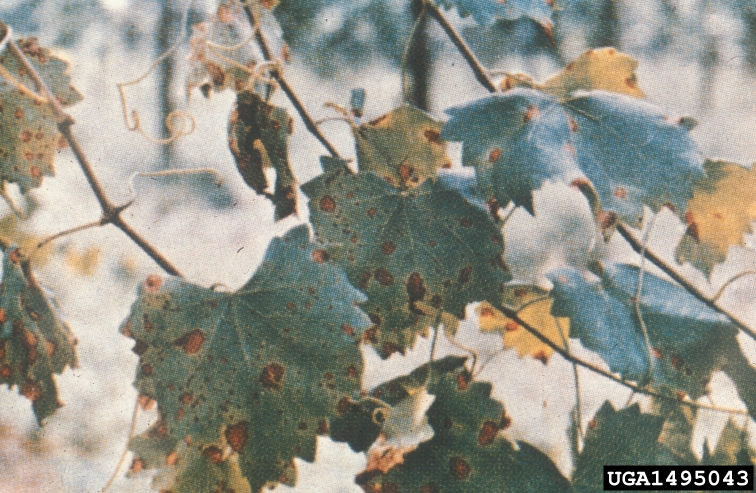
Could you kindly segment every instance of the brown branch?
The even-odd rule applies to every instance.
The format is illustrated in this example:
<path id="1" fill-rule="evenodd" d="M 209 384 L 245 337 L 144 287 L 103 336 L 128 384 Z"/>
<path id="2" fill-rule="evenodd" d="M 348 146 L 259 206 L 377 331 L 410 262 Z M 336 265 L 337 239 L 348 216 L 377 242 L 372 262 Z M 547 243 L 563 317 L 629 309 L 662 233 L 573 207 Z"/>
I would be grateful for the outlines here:
<path id="1" fill-rule="evenodd" d="M 646 248 L 644 256 L 687 291 L 710 308 L 724 315 L 735 325 L 741 330 L 756 341 L 756 332 L 746 323 L 735 315 L 731 313 L 717 304 L 715 299 L 710 298 L 680 273 L 672 266 L 654 252 Z M 617 224 L 617 229 L 620 234 L 637 253 L 643 252 L 643 244 L 625 224 L 621 222 Z"/>
<path id="2" fill-rule="evenodd" d="M 66 111 L 44 82 L 34 66 L 15 42 L 11 39 L 8 43 L 8 47 L 23 65 L 36 84 L 38 89 L 49 101 L 53 110 L 59 130 L 70 146 L 86 178 L 89 185 L 96 197 L 102 210 L 101 225 L 112 224 L 120 229 L 128 236 L 164 270 L 171 275 L 181 276 L 181 272 L 154 247 L 122 219 L 120 214 L 131 203 L 116 207 L 110 200 L 95 174 L 92 166 L 78 141 L 73 134 L 71 127 L 76 122 Z M 0 29 L 9 30 L 8 26 L 0 21 Z"/>
<path id="3" fill-rule="evenodd" d="M 426 8 L 428 13 L 435 19 L 445 32 L 459 51 L 470 67 L 479 83 L 491 93 L 498 92 L 498 88 L 490 78 L 487 70 L 480 62 L 462 37 L 449 22 L 437 6 L 433 4 L 431 0 L 426 0 Z"/>
<path id="4" fill-rule="evenodd" d="M 325 147 L 332 157 L 337 158 L 341 158 L 335 147 L 330 143 L 320 130 L 314 120 L 309 114 L 303 104 L 278 68 L 272 68 L 269 73 L 277 82 L 288 98 L 291 102 L 302 119 L 308 131 L 315 136 L 320 143 Z M 269 46 L 251 6 L 245 2 L 244 10 L 248 19 L 249 23 L 254 31 L 256 41 L 264 57 L 266 62 L 273 62 L 274 60 Z"/>
<path id="5" fill-rule="evenodd" d="M 535 337 L 555 351 L 566 360 L 572 363 L 583 367 L 595 373 L 613 381 L 630 389 L 637 393 L 659 398 L 695 409 L 705 409 L 732 414 L 748 415 L 747 411 L 723 408 L 691 401 L 681 400 L 674 396 L 658 393 L 647 388 L 641 387 L 633 383 L 623 379 L 593 364 L 571 355 L 569 351 L 555 343 L 545 336 L 538 330 L 520 318 L 517 311 L 503 305 L 499 304 L 496 308 L 501 311 L 504 315 L 517 323 Z"/>

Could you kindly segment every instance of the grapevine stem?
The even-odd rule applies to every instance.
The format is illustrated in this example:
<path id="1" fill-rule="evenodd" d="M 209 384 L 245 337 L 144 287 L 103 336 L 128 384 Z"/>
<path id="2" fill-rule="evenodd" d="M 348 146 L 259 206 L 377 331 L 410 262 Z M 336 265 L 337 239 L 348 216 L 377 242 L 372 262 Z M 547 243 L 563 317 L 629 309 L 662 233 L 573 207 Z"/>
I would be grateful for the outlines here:
<path id="1" fill-rule="evenodd" d="M 647 388 L 641 387 L 604 370 L 593 364 L 571 355 L 569 351 L 562 347 L 552 341 L 538 330 L 520 318 L 516 311 L 500 303 L 496 308 L 500 310 L 504 315 L 514 321 L 569 362 L 576 364 L 628 388 L 632 390 L 636 393 L 642 394 L 673 402 L 695 409 L 704 409 L 731 414 L 744 415 L 748 415 L 747 411 L 724 408 L 704 404 L 687 400 L 681 400 L 674 396 L 664 394 L 660 394 Z"/>
<path id="2" fill-rule="evenodd" d="M 78 141 L 72 131 L 74 120 L 64 109 L 62 105 L 49 89 L 34 66 L 15 42 L 11 38 L 8 42 L 8 48 L 21 62 L 36 84 L 38 90 L 48 99 L 56 119 L 58 129 L 68 143 L 88 182 L 100 205 L 103 217 L 101 221 L 103 225 L 112 224 L 123 231 L 133 241 L 163 269 L 169 274 L 181 277 L 180 271 L 161 253 L 121 218 L 121 213 L 129 204 L 121 206 L 115 206 L 110 200 L 95 174 L 92 166 Z M 0 30 L 7 30 L 10 28 L 0 21 Z"/>
<path id="3" fill-rule="evenodd" d="M 295 108 L 302 119 L 307 129 L 326 149 L 333 158 L 341 158 L 335 147 L 331 144 L 323 134 L 314 120 L 307 111 L 303 104 L 290 85 L 279 68 L 275 66 L 270 69 L 270 74 L 278 83 L 281 88 Z M 272 54 L 264 34 L 261 29 L 255 12 L 252 6 L 244 1 L 243 6 L 250 25 L 253 29 L 256 41 L 266 61 L 270 63 L 274 61 Z"/>
<path id="4" fill-rule="evenodd" d="M 641 306 L 641 302 L 643 282 L 645 271 L 646 256 L 647 250 L 647 245 L 656 222 L 658 215 L 654 215 L 649 224 L 643 236 L 642 243 L 642 248 L 640 254 L 641 260 L 635 298 L 633 301 L 633 306 L 641 328 L 649 360 L 648 379 L 649 384 L 653 380 L 655 365 L 655 359 L 648 331 L 643 316 Z"/>
<path id="5" fill-rule="evenodd" d="M 582 424 L 582 414 L 581 391 L 578 367 L 576 363 L 572 362 L 576 399 L 576 408 L 575 412 L 577 421 L 577 428 L 581 440 L 584 439 L 584 432 Z M 566 352 L 571 356 L 569 345 L 568 337 L 558 317 L 553 318 L 558 329 Z"/>
<path id="6" fill-rule="evenodd" d="M 687 291 L 710 308 L 724 315 L 737 327 L 753 339 L 756 340 L 756 332 L 745 322 L 716 303 L 717 298 L 710 298 L 674 268 L 654 252 L 647 249 L 645 256 L 649 260 L 671 278 Z M 638 254 L 643 250 L 643 244 L 636 236 L 629 227 L 620 222 L 617 225 L 617 230 L 621 235 Z"/>
<path id="7" fill-rule="evenodd" d="M 65 230 L 52 235 L 44 239 L 37 244 L 35 251 L 40 249 L 49 243 L 59 238 L 85 230 L 90 228 L 102 226 L 102 220 L 98 220 Z"/>

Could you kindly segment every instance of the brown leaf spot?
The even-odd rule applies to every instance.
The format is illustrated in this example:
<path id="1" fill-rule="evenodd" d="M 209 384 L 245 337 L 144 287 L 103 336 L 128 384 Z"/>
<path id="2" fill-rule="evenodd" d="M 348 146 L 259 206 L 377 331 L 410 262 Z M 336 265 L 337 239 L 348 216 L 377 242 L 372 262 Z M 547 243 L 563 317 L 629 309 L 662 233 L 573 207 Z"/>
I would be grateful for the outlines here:
<path id="1" fill-rule="evenodd" d="M 626 189 L 622 187 L 618 187 L 618 188 L 614 190 L 613 195 L 618 198 L 623 200 L 627 199 L 627 191 Z"/>
<path id="2" fill-rule="evenodd" d="M 352 404 L 351 400 L 347 397 L 343 397 L 338 403 L 336 409 L 338 414 L 343 414 L 347 411 L 349 410 L 352 405 Z"/>
<path id="3" fill-rule="evenodd" d="M 5 324 L 6 320 L 7 322 L 7 318 L 6 311 L 2 308 L 0 308 L 0 324 Z"/>
<path id="4" fill-rule="evenodd" d="M 318 426 L 315 432 L 319 435 L 328 435 L 330 431 L 329 428 L 329 424 L 327 420 L 321 420 L 318 422 Z"/>
<path id="5" fill-rule="evenodd" d="M 492 421 L 488 420 L 484 422 L 484 423 L 479 432 L 478 437 L 478 441 L 479 445 L 483 446 L 487 446 L 492 444 L 496 437 L 499 431 L 498 424 Z"/>
<path id="6" fill-rule="evenodd" d="M 661 360 L 663 357 L 663 351 L 659 349 L 655 348 L 652 348 L 652 353 L 655 359 Z"/>
<path id="7" fill-rule="evenodd" d="M 151 332 L 153 328 L 152 324 L 149 319 L 146 313 L 143 317 L 143 326 L 145 331 L 147 332 Z"/>
<path id="8" fill-rule="evenodd" d="M 679 391 L 675 393 L 675 396 L 678 401 L 684 401 L 687 394 L 686 393 L 682 391 Z"/>
<path id="9" fill-rule="evenodd" d="M 472 272 L 472 266 L 468 265 L 461 269 L 459 273 L 458 279 L 458 283 L 461 284 L 465 284 L 469 282 L 471 278 Z"/>
<path id="10" fill-rule="evenodd" d="M 423 134 L 428 142 L 438 144 L 442 144 L 443 142 L 441 139 L 440 132 L 433 129 L 426 129 Z"/>
<path id="11" fill-rule="evenodd" d="M 190 405 L 193 401 L 193 396 L 190 392 L 186 392 L 181 395 L 179 399 L 182 404 L 186 405 Z"/>
<path id="12" fill-rule="evenodd" d="M 19 263 L 20 259 L 20 253 L 18 249 L 14 249 L 9 255 L 9 259 L 12 263 L 17 264 Z"/>
<path id="13" fill-rule="evenodd" d="M 396 249 L 396 247 L 394 243 L 390 241 L 385 241 L 381 246 L 381 250 L 384 255 L 389 255 L 393 253 Z"/>
<path id="14" fill-rule="evenodd" d="M 402 163 L 399 168 L 398 171 L 400 178 L 405 182 L 409 181 L 413 176 L 415 169 L 412 167 L 404 163 Z"/>
<path id="15" fill-rule="evenodd" d="M 225 437 L 228 444 L 235 452 L 240 453 L 242 452 L 249 439 L 248 430 L 248 422 L 243 421 L 228 427 L 225 431 Z"/>
<path id="16" fill-rule="evenodd" d="M 313 251 L 311 255 L 313 260 L 317 263 L 324 263 L 328 261 L 330 257 L 329 253 L 326 250 L 322 249 L 318 249 Z"/>
<path id="17" fill-rule="evenodd" d="M 40 386 L 35 381 L 28 380 L 24 385 L 21 392 L 23 396 L 30 400 L 31 402 L 35 402 L 42 397 L 42 390 Z"/>
<path id="18" fill-rule="evenodd" d="M 346 372 L 347 376 L 351 378 L 357 378 L 358 376 L 358 372 L 357 368 L 353 365 L 351 365 L 347 367 Z"/>
<path id="19" fill-rule="evenodd" d="M 634 77 L 631 76 L 624 81 L 627 86 L 632 89 L 636 89 L 638 86 L 637 87 L 637 82 Z"/>
<path id="20" fill-rule="evenodd" d="M 177 415 L 176 418 L 178 422 L 182 421 L 185 415 L 185 413 L 184 409 L 180 409 L 177 411 Z"/>
<path id="21" fill-rule="evenodd" d="M 683 365 L 683 361 L 679 356 L 675 355 L 674 354 L 671 358 L 671 363 L 674 368 L 679 370 Z"/>
<path id="22" fill-rule="evenodd" d="M 450 458 L 449 466 L 451 475 L 458 480 L 463 480 L 468 478 L 472 470 L 471 465 L 463 458 L 458 456 L 454 456 Z"/>
<path id="23" fill-rule="evenodd" d="M 145 281 L 144 286 L 148 293 L 153 294 L 157 293 L 160 289 L 162 285 L 162 279 L 159 275 L 153 274 L 149 275 Z"/>
<path id="24" fill-rule="evenodd" d="M 533 355 L 533 358 L 539 361 L 545 366 L 548 362 L 548 357 L 545 352 L 544 350 L 539 351 Z"/>
<path id="25" fill-rule="evenodd" d="M 505 331 L 508 332 L 514 332 L 520 329 L 520 327 L 518 323 L 512 320 L 509 320 L 505 325 Z"/>
<path id="26" fill-rule="evenodd" d="M 320 209 L 324 212 L 329 213 L 333 213 L 336 207 L 336 202 L 331 196 L 325 196 L 320 199 L 319 204 Z"/>
<path id="27" fill-rule="evenodd" d="M 352 337 L 355 335 L 355 330 L 351 325 L 347 324 L 342 324 L 341 328 L 342 330 L 347 336 Z"/>
<path id="28" fill-rule="evenodd" d="M 406 290 L 408 294 L 411 301 L 418 301 L 423 299 L 427 291 L 423 279 L 419 273 L 415 272 L 410 275 L 406 284 Z"/>
<path id="29" fill-rule="evenodd" d="M 373 217 L 374 217 L 377 212 L 377 209 L 375 208 L 370 208 L 367 212 L 368 216 L 372 218 Z"/>
<path id="30" fill-rule="evenodd" d="M 24 112 L 21 108 L 17 108 L 14 113 L 14 117 L 17 119 L 22 119 L 24 116 Z"/>
<path id="31" fill-rule="evenodd" d="M 465 391 L 468 389 L 472 379 L 472 375 L 467 371 L 463 371 L 458 374 L 456 379 L 457 381 L 457 387 L 459 391 Z"/>
<path id="32" fill-rule="evenodd" d="M 142 356 L 146 353 L 149 348 L 149 345 L 145 342 L 140 340 L 136 340 L 135 343 L 134 347 L 132 348 L 132 352 L 141 357 Z"/>
<path id="33" fill-rule="evenodd" d="M 530 105 L 525 112 L 523 118 L 523 123 L 528 123 L 533 120 L 539 117 L 541 112 L 538 107 L 534 105 Z"/>
<path id="34" fill-rule="evenodd" d="M 462 227 L 468 228 L 472 227 L 473 223 L 469 218 L 461 218 L 459 222 Z"/>
<path id="35" fill-rule="evenodd" d="M 202 452 L 203 455 L 214 463 L 219 464 L 223 462 L 223 454 L 221 449 L 216 446 L 212 445 L 204 448 Z"/>
<path id="36" fill-rule="evenodd" d="M 263 370 L 259 378 L 259 381 L 266 390 L 277 390 L 281 388 L 285 372 L 285 368 L 279 364 L 274 362 L 267 365 Z"/>
<path id="37" fill-rule="evenodd" d="M 434 483 L 428 483 L 426 484 L 421 486 L 419 490 L 419 493 L 441 493 L 441 489 Z"/>
<path id="38" fill-rule="evenodd" d="M 193 331 L 188 333 L 177 339 L 174 343 L 174 345 L 181 347 L 187 355 L 195 355 L 200 351 L 205 341 L 205 334 L 199 329 L 194 329 Z"/>
<path id="39" fill-rule="evenodd" d="M 496 147 L 492 149 L 491 150 L 488 158 L 489 162 L 493 163 L 497 161 L 501 156 L 503 152 L 504 151 L 500 148 Z"/>
<path id="40" fill-rule="evenodd" d="M 178 454 L 174 451 L 173 451 L 166 456 L 165 460 L 165 464 L 170 467 L 175 466 L 178 462 Z"/>
<path id="41" fill-rule="evenodd" d="M 21 133 L 20 137 L 19 137 L 21 141 L 27 143 L 31 141 L 33 136 L 32 132 L 26 130 Z"/>
<path id="42" fill-rule="evenodd" d="M 605 230 L 610 228 L 614 226 L 617 221 L 617 217 L 616 213 L 612 212 L 606 212 L 602 211 L 597 214 L 597 221 L 601 228 Z"/>
<path id="43" fill-rule="evenodd" d="M 149 396 L 141 393 L 138 397 L 138 404 L 141 409 L 145 411 L 149 411 L 149 410 L 153 409 L 156 403 L 155 399 L 154 399 Z"/>
<path id="44" fill-rule="evenodd" d="M 136 474 L 140 472 L 145 469 L 145 464 L 143 460 L 139 458 L 134 458 L 130 467 L 130 472 L 134 474 Z"/>
<path id="45" fill-rule="evenodd" d="M 377 269 L 374 273 L 375 278 L 381 285 L 386 286 L 391 286 L 394 282 L 394 276 L 386 269 L 381 267 Z"/>
<path id="46" fill-rule="evenodd" d="M 12 367 L 8 364 L 7 363 L 0 366 L 0 379 L 7 380 L 9 380 L 13 375 L 13 371 Z"/>
<path id="47" fill-rule="evenodd" d="M 571 118 L 568 119 L 569 127 L 571 132 L 576 133 L 579 131 L 579 126 L 575 120 Z"/>
<path id="48" fill-rule="evenodd" d="M 143 375 L 147 377 L 151 376 L 154 372 L 154 369 L 152 365 L 148 363 L 141 365 L 141 370 Z"/>
<path id="49" fill-rule="evenodd" d="M 591 419 L 588 423 L 588 427 L 590 430 L 594 430 L 597 426 L 597 422 L 596 419 Z"/>

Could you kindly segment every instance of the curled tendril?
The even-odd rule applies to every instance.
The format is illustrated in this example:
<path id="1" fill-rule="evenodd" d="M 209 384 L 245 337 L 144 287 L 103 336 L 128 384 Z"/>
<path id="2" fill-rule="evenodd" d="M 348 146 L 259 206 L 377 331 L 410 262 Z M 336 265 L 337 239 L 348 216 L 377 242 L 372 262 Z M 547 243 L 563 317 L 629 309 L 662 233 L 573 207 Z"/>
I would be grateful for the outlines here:
<path id="1" fill-rule="evenodd" d="M 193 132 L 196 127 L 196 121 L 190 113 L 182 110 L 176 110 L 168 114 L 165 119 L 165 123 L 170 135 L 164 139 L 157 139 L 148 135 L 142 127 L 138 111 L 132 109 L 130 117 L 126 94 L 125 87 L 138 84 L 145 80 L 161 62 L 173 55 L 177 50 L 186 36 L 186 25 L 189 11 L 195 0 L 189 0 L 183 12 L 181 24 L 181 32 L 169 49 L 152 62 L 145 73 L 139 77 L 130 81 L 117 83 L 121 102 L 123 115 L 126 126 L 130 131 L 137 131 L 150 142 L 161 145 L 166 145 L 174 142 L 180 138 Z M 179 126 L 175 126 L 174 121 L 178 119 L 182 122 Z M 188 120 L 189 125 L 185 125 Z"/>

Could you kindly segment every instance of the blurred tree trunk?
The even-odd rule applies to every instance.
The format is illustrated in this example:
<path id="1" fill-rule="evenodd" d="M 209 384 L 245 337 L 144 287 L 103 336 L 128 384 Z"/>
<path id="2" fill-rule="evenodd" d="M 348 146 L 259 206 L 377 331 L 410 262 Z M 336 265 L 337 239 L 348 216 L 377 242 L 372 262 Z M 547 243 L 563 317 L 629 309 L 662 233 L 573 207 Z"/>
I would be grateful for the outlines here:
<path id="1" fill-rule="evenodd" d="M 618 0 L 604 0 L 600 15 L 598 16 L 597 28 L 595 32 L 595 38 L 592 43 L 593 47 L 620 47 L 620 24 Z"/>
<path id="2" fill-rule="evenodd" d="M 405 70 L 407 85 L 405 97 L 408 102 L 423 110 L 429 110 L 430 106 L 429 90 L 432 67 L 428 28 L 428 17 L 423 14 L 423 0 L 412 0 L 411 11 L 415 25 L 412 37 L 409 41 L 404 70 Z"/>
<path id="3" fill-rule="evenodd" d="M 158 100 L 160 119 L 159 123 L 161 138 L 169 137 L 169 132 L 165 124 L 165 119 L 176 108 L 172 92 L 175 80 L 175 57 L 171 56 L 162 61 L 157 68 L 157 72 L 159 88 L 158 93 Z M 161 13 L 158 26 L 156 45 L 156 56 L 160 56 L 169 50 L 181 32 L 181 14 L 170 0 L 163 0 L 158 3 L 161 4 Z M 160 168 L 172 168 L 175 149 L 173 144 L 161 145 Z"/>

